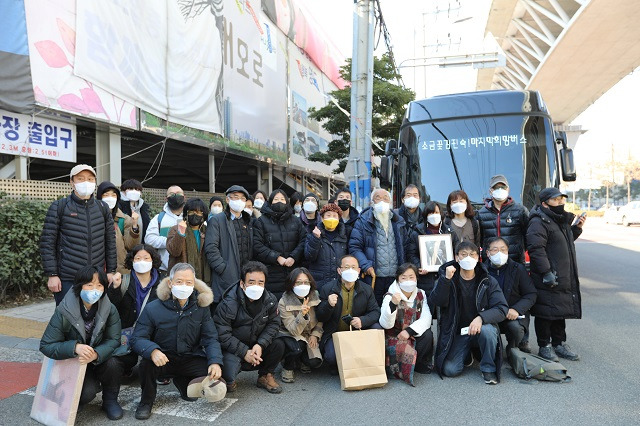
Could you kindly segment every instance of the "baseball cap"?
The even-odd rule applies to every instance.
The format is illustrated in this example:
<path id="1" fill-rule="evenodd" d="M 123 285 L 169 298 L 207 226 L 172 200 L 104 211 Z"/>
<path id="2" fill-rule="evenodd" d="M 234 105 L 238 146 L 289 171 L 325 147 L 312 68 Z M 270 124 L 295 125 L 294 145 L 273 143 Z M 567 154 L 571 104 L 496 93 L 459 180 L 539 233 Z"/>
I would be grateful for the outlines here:
<path id="1" fill-rule="evenodd" d="M 567 198 L 567 195 L 563 193 L 558 189 L 553 187 L 549 187 L 544 189 L 540 191 L 539 196 L 540 203 L 541 202 L 545 202 L 550 199 L 553 198 L 560 196 Z"/>
<path id="2" fill-rule="evenodd" d="M 493 188 L 496 184 L 501 183 L 506 184 L 504 185 L 509 186 L 508 182 L 505 176 L 501 174 L 499 174 L 494 176 L 493 176 L 490 181 L 490 188 Z"/>
<path id="3" fill-rule="evenodd" d="M 90 166 L 86 164 L 78 164 L 72 168 L 70 174 L 70 178 L 72 178 L 76 175 L 82 171 L 87 170 L 91 172 L 96 177 L 96 173 L 94 169 Z"/>

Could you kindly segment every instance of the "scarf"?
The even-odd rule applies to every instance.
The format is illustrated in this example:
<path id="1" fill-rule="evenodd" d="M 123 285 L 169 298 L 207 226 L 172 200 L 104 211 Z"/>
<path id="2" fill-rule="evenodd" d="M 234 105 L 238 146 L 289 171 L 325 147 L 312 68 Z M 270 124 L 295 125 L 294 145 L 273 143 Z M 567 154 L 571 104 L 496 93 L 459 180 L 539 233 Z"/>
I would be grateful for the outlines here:
<path id="1" fill-rule="evenodd" d="M 151 277 L 150 281 L 147 286 L 143 288 L 138 278 L 136 273 L 134 271 L 131 275 L 134 281 L 136 288 L 136 310 L 138 313 L 138 317 L 140 316 L 143 302 L 147 295 L 151 290 L 153 286 L 157 283 L 158 275 L 158 271 L 155 269 L 151 269 Z"/>

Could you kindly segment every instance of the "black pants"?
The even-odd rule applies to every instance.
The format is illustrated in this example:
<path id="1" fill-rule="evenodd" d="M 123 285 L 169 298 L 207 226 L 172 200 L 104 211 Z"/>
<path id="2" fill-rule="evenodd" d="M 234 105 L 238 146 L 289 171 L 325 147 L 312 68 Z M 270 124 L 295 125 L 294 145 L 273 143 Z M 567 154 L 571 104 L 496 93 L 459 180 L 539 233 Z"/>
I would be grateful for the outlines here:
<path id="1" fill-rule="evenodd" d="M 317 368 L 321 366 L 322 362 L 322 358 L 309 358 L 307 347 L 307 343 L 301 340 L 300 341 L 296 341 L 293 344 L 298 346 L 299 350 L 295 351 L 287 350 L 284 357 L 283 368 L 289 370 L 293 370 L 295 367 L 298 360 L 308 367 L 313 368 Z M 285 337 L 288 339 L 295 340 L 295 339 L 289 337 Z"/>
<path id="2" fill-rule="evenodd" d="M 434 339 L 432 330 L 428 329 L 419 337 L 415 338 L 415 347 L 417 354 L 416 365 L 424 364 L 431 364 L 433 356 L 433 343 Z"/>
<path id="3" fill-rule="evenodd" d="M 258 366 L 254 366 L 248 363 L 242 358 L 232 353 L 223 351 L 223 359 L 222 376 L 228 384 L 234 382 L 240 371 L 249 371 L 258 370 L 259 376 L 263 376 L 269 373 L 273 374 L 277 366 L 283 358 L 285 351 L 285 344 L 281 339 L 275 338 L 268 347 L 263 349 L 262 356 L 262 361 Z"/>
<path id="4" fill-rule="evenodd" d="M 556 320 L 552 320 L 536 317 L 535 318 L 535 328 L 539 347 L 543 347 L 550 343 L 554 346 L 560 345 L 561 343 L 566 341 L 566 323 L 564 319 Z"/>
<path id="5" fill-rule="evenodd" d="M 508 344 L 511 347 L 517 348 L 519 344 L 523 341 L 525 334 L 525 328 L 520 322 L 517 318 L 516 320 L 505 320 L 499 323 L 500 332 L 505 334 Z"/>
<path id="6" fill-rule="evenodd" d="M 531 317 L 530 312 L 527 312 L 524 319 L 523 319 L 525 327 L 524 335 L 522 339 L 522 342 L 527 342 L 529 341 L 529 337 L 530 323 Z"/>
<path id="7" fill-rule="evenodd" d="M 376 277 L 375 284 L 374 293 L 378 306 L 381 306 L 384 296 L 387 292 L 391 284 L 395 281 L 395 277 Z"/>
<path id="8" fill-rule="evenodd" d="M 122 374 L 124 370 L 115 357 L 111 357 L 103 363 L 96 365 L 90 363 L 87 366 L 80 398 L 79 403 L 81 405 L 87 404 L 93 400 L 98 392 L 101 384 L 103 391 L 108 390 L 118 393 Z"/>
<path id="9" fill-rule="evenodd" d="M 170 361 L 162 367 L 157 367 L 151 360 L 144 358 L 141 360 L 139 369 L 140 373 L 140 380 L 142 391 L 140 404 L 153 404 L 157 393 L 157 383 L 156 381 L 159 376 L 164 377 L 173 377 L 175 386 L 186 391 L 189 382 L 195 378 L 208 375 L 208 362 L 206 358 L 197 356 L 178 356 L 165 354 Z"/>

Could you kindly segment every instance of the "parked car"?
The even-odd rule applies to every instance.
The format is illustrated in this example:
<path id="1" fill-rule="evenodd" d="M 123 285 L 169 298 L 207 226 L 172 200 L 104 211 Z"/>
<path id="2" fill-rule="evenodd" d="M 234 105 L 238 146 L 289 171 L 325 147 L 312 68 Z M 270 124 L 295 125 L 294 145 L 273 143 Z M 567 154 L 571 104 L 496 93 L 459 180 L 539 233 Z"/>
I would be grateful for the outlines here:
<path id="1" fill-rule="evenodd" d="M 619 212 L 620 207 L 618 206 L 612 206 L 610 207 L 604 211 L 604 216 L 605 223 L 617 224 L 621 223 Z"/>
<path id="2" fill-rule="evenodd" d="M 618 213 L 620 217 L 620 221 L 624 226 L 628 226 L 631 224 L 640 224 L 640 201 L 633 201 L 620 208 Z"/>

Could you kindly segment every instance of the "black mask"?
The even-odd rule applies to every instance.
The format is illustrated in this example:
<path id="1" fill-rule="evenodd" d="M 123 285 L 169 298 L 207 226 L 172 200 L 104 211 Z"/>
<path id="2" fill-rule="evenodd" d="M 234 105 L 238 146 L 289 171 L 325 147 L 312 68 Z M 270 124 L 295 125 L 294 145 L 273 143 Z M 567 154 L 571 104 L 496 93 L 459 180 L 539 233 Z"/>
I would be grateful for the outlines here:
<path id="1" fill-rule="evenodd" d="M 351 201 L 346 199 L 342 199 L 337 201 L 337 204 L 342 211 L 347 211 L 350 207 Z"/>
<path id="2" fill-rule="evenodd" d="M 548 205 L 549 209 L 554 213 L 560 215 L 564 214 L 565 210 L 565 206 L 563 205 L 554 206 Z"/>
<path id="3" fill-rule="evenodd" d="M 188 215 L 187 218 L 187 220 L 190 226 L 199 226 L 204 222 L 204 218 L 203 216 L 193 215 Z"/>
<path id="4" fill-rule="evenodd" d="M 173 195 L 172 195 L 167 198 L 167 202 L 170 209 L 175 210 L 179 209 L 180 208 L 184 205 L 185 201 L 185 199 L 184 195 L 181 195 L 175 194 Z"/>
<path id="5" fill-rule="evenodd" d="M 282 202 L 278 202 L 271 204 L 271 207 L 274 212 L 278 213 L 282 213 L 286 211 L 287 209 L 287 204 Z"/>

